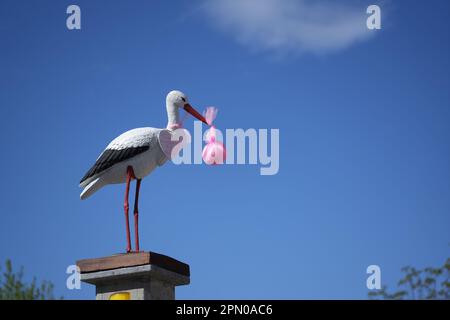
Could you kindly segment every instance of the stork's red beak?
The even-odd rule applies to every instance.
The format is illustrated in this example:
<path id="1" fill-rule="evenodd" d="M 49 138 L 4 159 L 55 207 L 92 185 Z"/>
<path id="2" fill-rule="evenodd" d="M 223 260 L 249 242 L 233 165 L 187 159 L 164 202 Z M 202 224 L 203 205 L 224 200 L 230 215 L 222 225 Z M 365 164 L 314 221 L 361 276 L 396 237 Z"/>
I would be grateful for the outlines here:
<path id="1" fill-rule="evenodd" d="M 184 110 L 186 111 L 199 120 L 206 124 L 208 124 L 203 116 L 193 108 L 190 104 L 186 103 L 184 106 Z"/>

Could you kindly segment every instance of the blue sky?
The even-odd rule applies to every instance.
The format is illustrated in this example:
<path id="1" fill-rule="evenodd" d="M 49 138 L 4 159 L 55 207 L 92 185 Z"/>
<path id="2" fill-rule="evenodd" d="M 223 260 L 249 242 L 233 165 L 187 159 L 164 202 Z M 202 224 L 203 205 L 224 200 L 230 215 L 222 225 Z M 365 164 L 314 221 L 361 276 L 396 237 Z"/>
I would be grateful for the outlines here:
<path id="1" fill-rule="evenodd" d="M 410 264 L 419 267 L 441 265 L 449 255 L 450 197 L 450 113 L 449 36 L 450 4 L 446 1 L 348 1 L 339 5 L 323 0 L 317 8 L 304 1 L 294 5 L 293 22 L 284 24 L 285 8 L 257 12 L 255 16 L 240 13 L 245 9 L 218 2 L 205 7 L 204 2 L 110 1 L 5 1 L 0 3 L 0 95 L 3 182 L 1 186 L 0 261 L 10 258 L 16 266 L 24 265 L 27 275 L 54 282 L 56 293 L 69 299 L 94 297 L 94 288 L 84 284 L 81 290 L 67 290 L 65 269 L 78 259 L 105 256 L 125 250 L 125 231 L 122 207 L 124 185 L 107 186 L 86 201 L 79 201 L 78 181 L 110 140 L 128 129 L 145 126 L 164 127 L 166 123 L 165 96 L 172 88 L 184 91 L 198 110 L 213 104 L 220 109 L 216 124 L 220 128 L 280 128 L 280 172 L 273 176 L 260 176 L 258 165 L 227 165 L 218 167 L 166 164 L 143 180 L 140 207 L 141 248 L 163 253 L 191 264 L 191 285 L 177 289 L 178 299 L 217 298 L 367 298 L 366 267 L 374 263 L 381 267 L 382 283 L 392 287 L 400 277 L 400 267 Z M 365 8 L 375 2 L 382 8 L 382 29 L 378 31 L 355 31 L 366 17 Z M 69 31 L 66 27 L 66 7 L 75 2 L 82 10 L 82 30 Z M 330 13 L 339 12 L 326 30 L 321 27 Z M 311 9 L 314 18 L 305 22 Z M 185 127 L 192 129 L 191 117 Z"/>

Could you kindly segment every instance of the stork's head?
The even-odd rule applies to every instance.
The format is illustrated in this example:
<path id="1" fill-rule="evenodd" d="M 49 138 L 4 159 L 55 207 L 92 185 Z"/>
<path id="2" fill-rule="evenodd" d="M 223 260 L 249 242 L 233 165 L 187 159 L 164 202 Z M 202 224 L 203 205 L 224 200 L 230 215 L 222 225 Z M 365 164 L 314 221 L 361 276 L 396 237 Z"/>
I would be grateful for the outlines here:
<path id="1" fill-rule="evenodd" d="M 181 108 L 183 109 L 192 115 L 199 120 L 207 124 L 207 123 L 204 117 L 198 112 L 189 104 L 187 96 L 182 92 L 177 90 L 172 90 L 174 91 L 169 92 L 166 98 L 166 104 L 168 109 L 171 108 Z"/>

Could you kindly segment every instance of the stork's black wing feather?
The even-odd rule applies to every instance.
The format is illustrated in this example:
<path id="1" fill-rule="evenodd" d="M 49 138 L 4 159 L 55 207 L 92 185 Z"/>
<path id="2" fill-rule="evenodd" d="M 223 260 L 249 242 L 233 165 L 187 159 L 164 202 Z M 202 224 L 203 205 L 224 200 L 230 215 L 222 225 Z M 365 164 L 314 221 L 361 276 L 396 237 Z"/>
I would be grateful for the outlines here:
<path id="1" fill-rule="evenodd" d="M 146 145 L 146 146 L 133 147 L 125 148 L 120 150 L 114 149 L 106 149 L 97 160 L 95 163 L 88 171 L 81 180 L 80 185 L 84 181 L 93 176 L 109 168 L 118 163 L 131 158 L 135 156 L 148 150 L 150 146 Z"/>

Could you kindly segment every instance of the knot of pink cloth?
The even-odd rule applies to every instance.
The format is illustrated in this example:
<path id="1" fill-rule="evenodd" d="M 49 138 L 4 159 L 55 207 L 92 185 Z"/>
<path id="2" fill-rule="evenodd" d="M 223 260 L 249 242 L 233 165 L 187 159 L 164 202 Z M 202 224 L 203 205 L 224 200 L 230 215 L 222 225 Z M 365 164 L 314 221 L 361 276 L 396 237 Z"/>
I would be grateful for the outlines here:
<path id="1" fill-rule="evenodd" d="M 182 128 L 182 124 L 176 123 L 172 124 L 169 126 L 170 131 L 171 130 L 176 130 L 174 129 Z"/>

